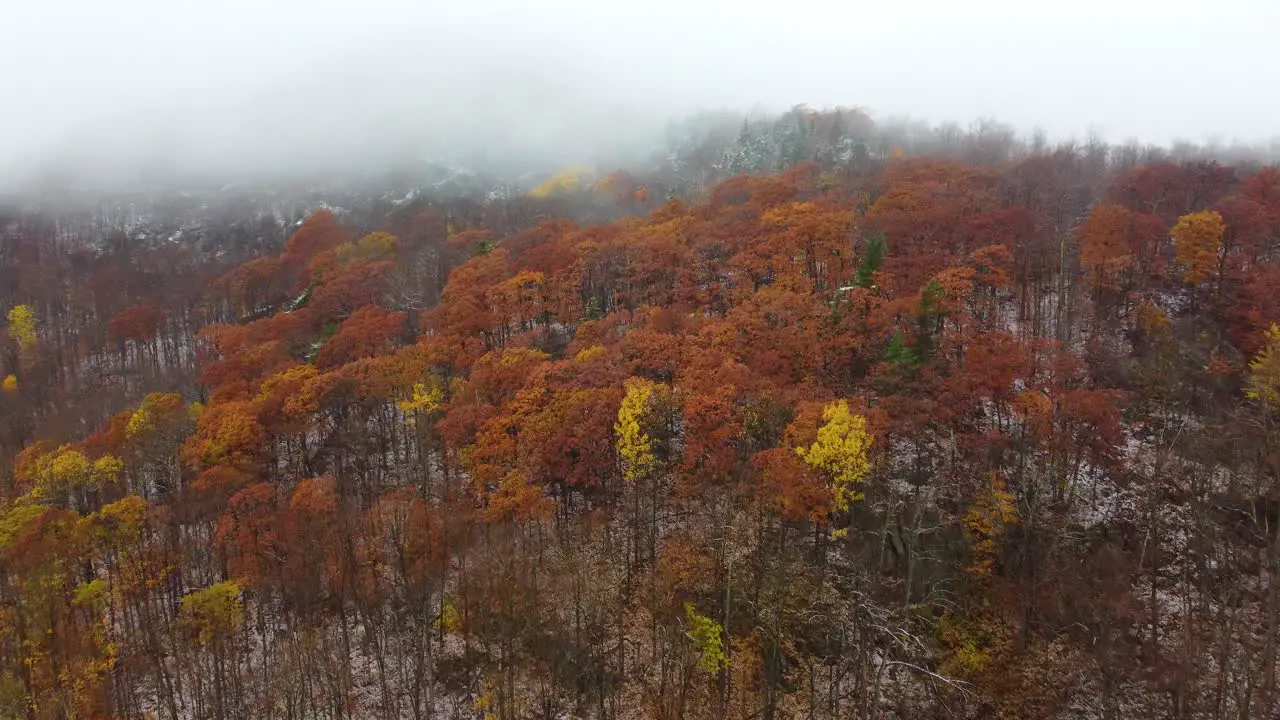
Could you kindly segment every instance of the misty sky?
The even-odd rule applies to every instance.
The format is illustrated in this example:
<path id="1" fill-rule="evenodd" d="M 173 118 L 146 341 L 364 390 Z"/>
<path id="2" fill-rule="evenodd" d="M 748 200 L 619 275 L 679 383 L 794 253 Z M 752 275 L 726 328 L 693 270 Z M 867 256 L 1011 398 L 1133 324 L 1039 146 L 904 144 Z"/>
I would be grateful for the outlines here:
<path id="1" fill-rule="evenodd" d="M 391 147 L 429 154 L 437 147 L 508 143 L 557 148 L 591 144 L 651 129 L 667 117 L 701 108 L 784 109 L 795 104 L 860 106 L 879 118 L 901 114 L 932 122 L 992 117 L 1023 130 L 1042 128 L 1057 138 L 1098 132 L 1111 141 L 1262 141 L 1280 135 L 1280 3 L 1275 0 L 1079 0 L 1048 3 L 1022 0 L 720 1 L 692 0 L 587 1 L 225 0 L 0 0 L 0 177 L 43 166 L 168 160 L 215 166 L 297 163 L 301 156 L 384 151 Z"/>

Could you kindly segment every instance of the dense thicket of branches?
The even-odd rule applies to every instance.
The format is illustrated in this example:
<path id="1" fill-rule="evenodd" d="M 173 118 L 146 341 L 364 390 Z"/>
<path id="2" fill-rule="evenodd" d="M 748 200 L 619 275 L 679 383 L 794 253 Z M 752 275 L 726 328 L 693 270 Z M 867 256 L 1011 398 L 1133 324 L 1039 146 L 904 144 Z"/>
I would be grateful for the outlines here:
<path id="1" fill-rule="evenodd" d="M 857 123 L 801 114 L 778 122 L 776 152 L 750 157 L 753 134 L 658 174 L 553 182 L 530 198 L 377 203 L 356 212 L 315 211 L 298 225 L 251 212 L 205 229 L 204 245 L 90 232 L 43 214 L 0 220 L 0 309 L 8 312 L 0 372 L 0 715 L 7 717 L 307 718 L 1268 717 L 1280 703 L 1280 433 L 1280 252 L 1280 171 L 1138 157 L 1101 146 L 1011 150 L 1006 139 L 967 135 L 941 157 L 845 141 Z"/>

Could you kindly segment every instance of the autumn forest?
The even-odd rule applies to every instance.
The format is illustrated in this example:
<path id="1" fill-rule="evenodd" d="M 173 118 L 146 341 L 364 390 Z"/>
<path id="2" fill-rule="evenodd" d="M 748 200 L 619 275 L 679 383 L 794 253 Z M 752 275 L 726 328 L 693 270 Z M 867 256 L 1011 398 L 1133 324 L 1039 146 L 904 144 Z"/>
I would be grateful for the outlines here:
<path id="1" fill-rule="evenodd" d="M 685 135 L 660 163 L 608 172 L 573 168 L 524 185 L 273 199 L 253 196 L 0 209 L 0 717 L 37 719 L 688 718 L 1079 718 L 1275 718 L 1280 695 L 1280 170 L 1247 160 L 1089 142 L 1051 146 L 991 129 L 896 135 L 856 112 L 797 109 L 780 117 Z"/>

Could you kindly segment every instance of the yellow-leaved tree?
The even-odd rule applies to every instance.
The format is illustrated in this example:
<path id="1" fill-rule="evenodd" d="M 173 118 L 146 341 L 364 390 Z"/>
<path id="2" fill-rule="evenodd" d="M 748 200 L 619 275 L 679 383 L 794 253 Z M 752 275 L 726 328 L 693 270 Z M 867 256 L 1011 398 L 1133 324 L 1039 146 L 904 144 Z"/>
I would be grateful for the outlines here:
<path id="1" fill-rule="evenodd" d="M 243 603 L 241 599 L 241 587 L 234 581 L 224 581 L 185 595 L 180 602 L 180 620 L 189 628 L 194 631 L 201 645 L 215 644 L 232 635 L 239 626 L 243 618 Z"/>
<path id="2" fill-rule="evenodd" d="M 1202 211 L 1188 214 L 1181 217 L 1170 232 L 1175 246 L 1176 258 L 1183 267 L 1183 276 L 1186 283 L 1193 284 L 1204 283 L 1213 273 L 1219 261 L 1225 229 L 1224 219 L 1215 211 Z"/>
<path id="3" fill-rule="evenodd" d="M 404 414 L 409 415 L 420 413 L 425 415 L 434 412 L 440 408 L 444 397 L 443 389 L 439 382 L 432 378 L 432 382 L 420 382 L 414 383 L 412 390 L 406 393 L 407 397 L 397 401 L 397 406 Z"/>
<path id="4" fill-rule="evenodd" d="M 396 405 L 403 414 L 406 425 L 416 428 L 421 431 L 426 430 L 429 426 L 425 419 L 442 408 L 445 397 L 445 388 L 440 379 L 434 376 L 428 376 L 424 382 L 415 382 L 411 388 L 400 391 L 401 398 L 396 401 Z M 419 423 L 420 418 L 425 421 Z"/>
<path id="5" fill-rule="evenodd" d="M 26 305 L 17 305 L 10 309 L 7 315 L 9 325 L 8 333 L 19 345 L 23 350 L 33 348 L 37 341 L 37 332 L 35 316 L 30 307 Z"/>
<path id="6" fill-rule="evenodd" d="M 851 503 L 863 499 L 863 492 L 857 488 L 870 468 L 868 453 L 874 439 L 868 428 L 865 417 L 851 412 L 846 401 L 841 400 L 825 406 L 823 413 L 823 425 L 819 428 L 815 442 L 809 448 L 797 447 L 796 452 L 808 466 L 823 474 L 831 485 L 834 497 L 834 511 L 846 511 Z"/>
<path id="7" fill-rule="evenodd" d="M 979 577 L 989 576 L 999 555 L 999 542 L 1007 527 L 1017 521 L 1015 499 L 1007 490 L 1005 484 L 994 472 L 963 518 L 963 524 L 970 541 L 970 549 L 973 560 L 968 571 Z"/>
<path id="8" fill-rule="evenodd" d="M 69 445 L 64 445 L 51 452 L 36 455 L 19 469 L 15 469 L 15 477 L 22 485 L 30 485 L 37 498 L 54 496 L 72 489 L 101 486 L 115 481 L 124 467 L 118 458 L 107 455 L 92 461 L 78 449 Z"/>
<path id="9" fill-rule="evenodd" d="M 1273 323 L 1266 334 L 1263 346 L 1249 365 L 1250 371 L 1246 386 L 1246 396 L 1258 401 L 1270 412 L 1280 412 L 1280 327 Z"/>
<path id="10" fill-rule="evenodd" d="M 335 256 L 340 264 L 347 265 L 358 260 L 394 259 L 399 246 L 399 240 L 396 236 L 386 232 L 376 232 L 367 235 L 355 241 L 342 244 L 335 249 Z"/>
<path id="11" fill-rule="evenodd" d="M 635 481 L 644 477 L 657 462 L 653 452 L 651 438 L 644 429 L 644 423 L 649 413 L 658 386 L 653 382 L 642 378 L 628 378 L 624 385 L 625 393 L 614 427 L 617 451 L 622 459 L 624 476 L 627 481 Z"/>
<path id="12" fill-rule="evenodd" d="M 689 601 L 684 604 L 686 620 L 689 628 L 686 634 L 692 642 L 694 649 L 698 654 L 697 667 L 706 672 L 714 674 L 729 667 L 730 662 L 724 648 L 723 637 L 723 627 L 710 617 L 700 614 Z"/>
<path id="13" fill-rule="evenodd" d="M 529 196 L 538 199 L 544 199 L 577 191 L 583 186 L 584 179 L 589 173 L 589 169 L 582 167 L 571 167 L 548 178 L 529 191 Z"/>
<path id="14" fill-rule="evenodd" d="M 167 420 L 171 422 L 184 416 L 181 396 L 173 393 L 149 393 L 130 417 L 126 425 L 126 437 L 133 438 L 155 431 L 158 425 Z"/>

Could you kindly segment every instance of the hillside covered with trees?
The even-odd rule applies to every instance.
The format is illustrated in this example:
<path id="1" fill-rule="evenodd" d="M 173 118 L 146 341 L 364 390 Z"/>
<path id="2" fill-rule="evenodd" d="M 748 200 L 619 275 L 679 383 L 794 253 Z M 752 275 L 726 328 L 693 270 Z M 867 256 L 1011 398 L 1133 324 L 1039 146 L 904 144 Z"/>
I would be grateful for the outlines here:
<path id="1" fill-rule="evenodd" d="M 336 208 L 237 201 L 139 225 L 45 208 L 0 216 L 0 547 L 0 718 L 616 718 L 1266 718 L 1280 703 L 1280 169 L 1100 145 L 1020 145 L 1000 131 L 892 138 L 859 115 L 798 110 L 774 122 L 691 136 L 654 167 L 607 174 L 564 173 L 523 192 L 374 198 Z"/>

